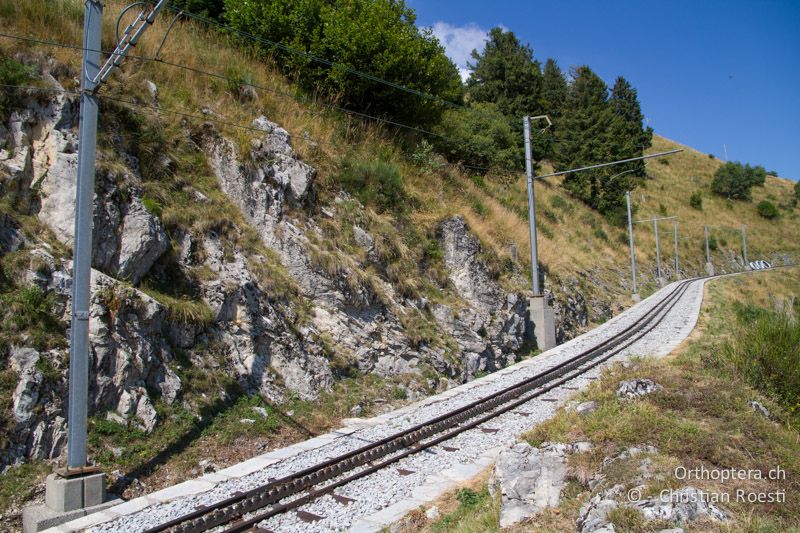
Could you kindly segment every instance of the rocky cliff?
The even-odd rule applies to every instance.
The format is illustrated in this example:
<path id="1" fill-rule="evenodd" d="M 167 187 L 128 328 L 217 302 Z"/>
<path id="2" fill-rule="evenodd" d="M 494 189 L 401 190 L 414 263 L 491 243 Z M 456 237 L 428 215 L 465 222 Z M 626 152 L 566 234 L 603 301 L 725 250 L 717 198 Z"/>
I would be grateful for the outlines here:
<path id="1" fill-rule="evenodd" d="M 191 401 L 180 373 L 188 365 L 233 376 L 243 393 L 257 392 L 278 402 L 290 394 L 312 399 L 342 376 L 368 372 L 386 376 L 425 373 L 460 382 L 507 365 L 527 351 L 525 294 L 504 291 L 484 262 L 481 246 L 461 216 L 442 220 L 434 237 L 445 272 L 439 283 L 447 298 L 430 299 L 404 287 L 402 278 L 387 260 L 385 232 L 377 234 L 370 225 L 385 223 L 352 196 L 340 191 L 328 205 L 314 199 L 316 171 L 293 151 L 291 135 L 264 116 L 254 120 L 247 144 L 228 138 L 212 124 L 182 124 L 180 133 L 216 181 L 205 193 L 187 176 L 179 192 L 200 210 L 214 211 L 217 223 L 199 227 L 196 221 L 168 220 L 149 195 L 148 172 L 176 172 L 168 155 L 132 149 L 125 123 L 131 112 L 105 107 L 95 189 L 91 323 L 91 414 L 133 423 L 150 432 L 159 422 L 157 402 Z M 28 92 L 0 128 L 0 191 L 4 200 L 1 232 L 7 290 L 21 291 L 32 286 L 45 301 L 53 338 L 66 337 L 69 321 L 75 181 L 77 158 L 77 98 L 60 93 Z M 7 465 L 28 457 L 57 458 L 65 445 L 67 342 L 36 342 L 21 328 L 5 346 L 4 363 L 15 379 L 0 464 Z M 331 245 L 324 226 L 346 220 L 352 246 Z M 50 87 L 61 88 L 52 63 L 39 63 L 42 78 Z M 162 287 L 189 286 L 180 297 Z"/>

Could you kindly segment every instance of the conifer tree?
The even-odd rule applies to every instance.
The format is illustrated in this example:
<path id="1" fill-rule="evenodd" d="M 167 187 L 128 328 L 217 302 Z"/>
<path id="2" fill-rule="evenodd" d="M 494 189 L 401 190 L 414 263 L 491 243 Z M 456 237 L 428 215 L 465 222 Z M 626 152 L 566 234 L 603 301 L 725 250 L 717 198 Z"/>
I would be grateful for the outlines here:
<path id="1" fill-rule="evenodd" d="M 554 155 L 554 149 L 555 145 L 552 141 L 555 134 L 560 125 L 563 109 L 566 101 L 568 89 L 566 80 L 560 68 L 554 59 L 550 58 L 546 61 L 543 72 L 542 89 L 540 99 L 540 106 L 544 114 L 548 115 L 553 122 L 547 137 L 545 155 L 551 159 Z"/>
<path id="2" fill-rule="evenodd" d="M 471 102 L 494 102 L 501 112 L 509 117 L 519 117 L 520 121 L 525 114 L 533 113 L 539 110 L 539 96 L 542 85 L 542 77 L 540 63 L 534 59 L 530 46 L 521 44 L 513 32 L 507 32 L 500 28 L 493 28 L 489 34 L 489 39 L 482 53 L 472 52 L 473 63 L 468 64 L 471 72 L 467 85 Z"/>
<path id="3" fill-rule="evenodd" d="M 620 76 L 616 81 L 611 93 L 610 105 L 615 116 L 613 129 L 614 155 L 615 159 L 623 159 L 641 156 L 644 150 L 651 146 L 653 133 L 652 128 L 643 126 L 644 117 L 641 110 L 636 91 L 625 78 Z M 642 161 L 629 164 L 623 167 L 619 167 L 616 171 L 634 170 L 631 175 L 643 177 L 645 173 L 645 165 Z"/>
<path id="4" fill-rule="evenodd" d="M 543 80 L 540 63 L 534 59 L 532 50 L 529 45 L 523 45 L 513 32 L 497 27 L 489 31 L 489 38 L 482 53 L 472 52 L 474 63 L 470 63 L 471 74 L 467 81 L 468 99 L 472 102 L 486 102 L 495 103 L 500 112 L 508 119 L 518 139 L 518 146 L 522 151 L 522 120 L 525 115 L 537 115 L 542 114 L 540 98 Z M 535 160 L 541 159 L 545 154 L 546 148 L 543 136 L 532 134 L 532 149 Z"/>
<path id="5" fill-rule="evenodd" d="M 608 89 L 604 81 L 587 66 L 582 66 L 572 70 L 571 75 L 572 81 L 570 85 L 563 114 L 558 129 L 556 166 L 561 170 L 608 161 L 611 151 L 609 136 L 614 117 L 608 102 Z M 574 195 L 596 209 L 601 208 L 603 194 L 601 180 L 604 173 L 600 170 L 567 175 L 563 185 Z"/>

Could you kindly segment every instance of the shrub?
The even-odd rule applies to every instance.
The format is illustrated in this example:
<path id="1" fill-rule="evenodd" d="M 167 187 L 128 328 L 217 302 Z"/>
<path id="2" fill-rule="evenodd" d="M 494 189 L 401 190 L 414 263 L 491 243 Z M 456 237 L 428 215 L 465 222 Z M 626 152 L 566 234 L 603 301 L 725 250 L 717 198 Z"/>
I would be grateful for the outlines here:
<path id="1" fill-rule="evenodd" d="M 689 203 L 691 207 L 698 210 L 702 210 L 703 206 L 702 194 L 698 191 L 696 191 L 690 196 Z"/>
<path id="2" fill-rule="evenodd" d="M 347 163 L 344 170 L 340 175 L 340 181 L 344 189 L 359 198 L 362 203 L 373 206 L 379 211 L 401 211 L 406 197 L 403 186 L 403 180 L 397 168 L 390 163 L 382 161 L 357 161 L 352 163 Z"/>
<path id="3" fill-rule="evenodd" d="M 442 167 L 445 163 L 434 151 L 431 143 L 424 139 L 422 139 L 414 150 L 410 156 L 411 161 L 416 165 L 425 168 L 436 169 Z"/>
<path id="4" fill-rule="evenodd" d="M 709 236 L 708 243 L 709 250 L 713 251 L 717 251 L 718 250 L 718 246 L 716 238 L 713 236 Z"/>
<path id="5" fill-rule="evenodd" d="M 800 181 L 799 181 L 795 184 L 794 189 L 794 194 L 796 199 L 799 200 L 800 200 Z"/>
<path id="6" fill-rule="evenodd" d="M 441 122 L 433 131 L 442 136 L 434 139 L 435 147 L 452 162 L 465 162 L 471 165 L 483 167 L 512 168 L 521 168 L 521 151 L 519 141 L 508 120 L 497 108 L 495 104 L 481 103 L 468 110 L 456 109 L 444 112 Z"/>
<path id="7" fill-rule="evenodd" d="M 759 215 L 767 219 L 774 219 L 778 217 L 779 213 L 777 207 L 773 204 L 766 200 L 762 200 L 757 206 L 757 208 Z"/>
<path id="8" fill-rule="evenodd" d="M 457 491 L 456 495 L 456 499 L 462 506 L 467 507 L 472 507 L 480 503 L 485 497 L 484 495 L 473 490 L 468 488 L 462 488 Z"/>

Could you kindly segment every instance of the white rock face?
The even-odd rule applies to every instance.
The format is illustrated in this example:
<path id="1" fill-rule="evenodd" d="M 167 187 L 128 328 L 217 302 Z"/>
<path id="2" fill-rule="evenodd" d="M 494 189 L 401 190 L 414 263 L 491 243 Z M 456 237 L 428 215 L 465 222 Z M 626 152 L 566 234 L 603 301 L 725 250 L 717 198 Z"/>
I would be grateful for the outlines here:
<path id="1" fill-rule="evenodd" d="M 618 397 L 631 399 L 641 397 L 662 389 L 662 386 L 649 379 L 635 379 L 620 382 L 616 392 Z"/>
<path id="2" fill-rule="evenodd" d="M 658 497 L 637 502 L 632 505 L 635 509 L 639 510 L 647 520 L 665 520 L 678 523 L 684 523 L 706 518 L 721 522 L 728 521 L 728 514 L 703 497 L 703 492 L 696 488 L 688 486 L 672 492 L 668 500 Z"/>
<path id="3" fill-rule="evenodd" d="M 17 188 L 20 194 L 30 194 L 31 188 L 38 188 L 40 201 L 38 215 L 68 247 L 73 243 L 78 150 L 77 127 L 77 103 L 66 95 L 56 94 L 43 101 L 34 100 L 24 109 L 12 113 L 10 121 L 11 142 L 0 160 L 0 165 L 12 176 L 7 185 Z M 96 190 L 93 230 L 93 266 L 111 275 L 137 283 L 169 246 L 169 241 L 158 219 L 144 209 L 139 192 L 135 185 L 130 188 L 129 199 L 123 199 L 116 186 L 117 177 L 98 170 L 96 177 Z M 124 176 L 124 181 L 131 181 L 130 176 Z"/>
<path id="4" fill-rule="evenodd" d="M 615 485 L 614 487 L 594 496 L 585 504 L 580 509 L 578 518 L 576 522 L 576 533 L 607 533 L 617 531 L 612 523 L 610 523 L 608 516 L 610 512 L 620 506 L 614 498 L 625 490 L 622 485 Z"/>
<path id="5" fill-rule="evenodd" d="M 117 277 L 129 280 L 134 284 L 138 283 L 150 269 L 154 262 L 169 248 L 169 241 L 157 218 L 147 212 L 140 199 L 136 198 L 128 205 L 128 210 L 122 221 L 122 231 L 120 237 L 119 257 L 116 272 Z"/>
<path id="6" fill-rule="evenodd" d="M 507 365 L 524 342 L 526 303 L 521 294 L 506 293 L 491 277 L 481 258 L 481 247 L 462 219 L 443 220 L 438 237 L 455 285 L 467 306 L 458 309 L 400 296 L 382 273 L 363 283 L 365 272 L 383 272 L 370 227 L 354 228 L 356 242 L 367 252 L 364 260 L 342 254 L 342 267 L 329 273 L 312 259 L 320 229 L 310 212 L 300 213 L 312 200 L 316 170 L 294 154 L 289 133 L 262 116 L 253 123 L 260 131 L 245 155 L 208 125 L 199 129 L 193 137 L 205 154 L 224 191 L 289 271 L 310 309 L 308 321 L 298 324 L 294 302 L 276 301 L 251 270 L 257 260 L 218 235 L 167 234 L 158 217 L 144 208 L 139 162 L 117 142 L 114 158 L 123 162 L 112 170 L 97 170 L 93 220 L 92 296 L 90 318 L 92 413 L 107 414 L 112 420 L 131 422 L 150 432 L 159 422 L 148 391 L 156 390 L 163 401 L 173 402 L 181 391 L 181 381 L 172 369 L 172 346 L 190 353 L 195 346 L 212 344 L 224 370 L 233 374 L 245 390 L 279 401 L 288 389 L 309 400 L 331 386 L 336 376 L 319 337 L 326 334 L 358 371 L 386 376 L 421 372 L 422 364 L 433 368 L 449 385 Z M 27 214 L 36 214 L 67 247 L 73 242 L 77 161 L 77 100 L 62 93 L 44 97 L 36 93 L 0 127 L 0 195 L 13 197 Z M 54 365 L 56 379 L 37 370 L 35 365 L 20 366 L 13 413 L 20 427 L 8 452 L 0 455 L 0 466 L 27 456 L 53 458 L 61 452 L 64 442 L 66 386 L 65 349 L 39 355 Z M 215 279 L 198 282 L 197 292 L 214 313 L 213 325 L 176 323 L 163 305 L 134 288 L 148 273 L 158 273 L 171 239 L 180 244 L 175 259 L 182 270 L 202 266 L 213 271 Z M 24 280 L 55 296 L 54 313 L 68 325 L 71 283 L 69 267 L 43 245 L 39 258 L 48 265 L 49 273 L 29 272 Z M 435 320 L 442 333 L 456 341 L 453 353 L 412 341 L 399 317 L 419 312 Z M 40 246 L 26 241 L 13 219 L 0 218 L 0 251 Z M 343 193 L 333 206 L 319 206 L 324 216 L 334 217 L 341 202 L 356 202 Z M 200 191 L 188 190 L 199 203 L 210 201 Z M 158 88 L 147 83 L 151 98 L 157 103 Z M 45 73 L 42 77 L 55 87 L 58 83 Z"/>
<path id="7" fill-rule="evenodd" d="M 493 477 L 489 484 L 499 489 L 501 495 L 500 528 L 508 527 L 549 507 L 555 507 L 559 504 L 561 492 L 565 484 L 566 465 L 565 458 L 567 448 L 554 446 L 547 449 L 532 448 L 528 443 L 518 443 L 501 452 L 496 461 Z"/>
<path id="8" fill-rule="evenodd" d="M 19 379 L 12 398 L 14 419 L 18 425 L 26 426 L 33 416 L 33 410 L 39 398 L 39 389 L 43 380 L 42 373 L 35 367 L 40 358 L 40 353 L 31 348 L 22 348 L 12 347 L 10 354 L 11 368 L 17 372 Z"/>

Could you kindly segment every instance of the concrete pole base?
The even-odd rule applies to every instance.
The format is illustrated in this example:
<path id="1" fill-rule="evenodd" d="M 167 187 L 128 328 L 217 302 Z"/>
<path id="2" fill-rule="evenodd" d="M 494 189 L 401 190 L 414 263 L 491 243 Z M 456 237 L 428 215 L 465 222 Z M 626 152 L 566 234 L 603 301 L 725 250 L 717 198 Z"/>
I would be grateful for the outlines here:
<path id="1" fill-rule="evenodd" d="M 667 286 L 666 285 L 666 279 L 663 277 L 658 277 L 657 280 L 658 285 L 661 287 Z"/>
<path id="2" fill-rule="evenodd" d="M 641 297 L 639 293 L 633 293 L 631 296 L 632 301 L 636 303 L 638 303 L 641 301 Z"/>
<path id="3" fill-rule="evenodd" d="M 30 506 L 23 509 L 23 533 L 35 533 L 104 509 L 122 502 L 117 498 L 106 502 L 105 481 L 104 473 L 97 473 L 67 478 L 54 473 L 47 477 L 46 481 L 45 504 Z"/>
<path id="4" fill-rule="evenodd" d="M 705 270 L 707 275 L 710 276 L 714 276 L 715 274 L 715 270 L 713 265 L 710 261 L 705 264 Z"/>
<path id="5" fill-rule="evenodd" d="M 555 326 L 553 309 L 547 305 L 544 295 L 529 298 L 529 318 L 537 346 L 542 351 L 546 351 L 556 346 Z"/>

